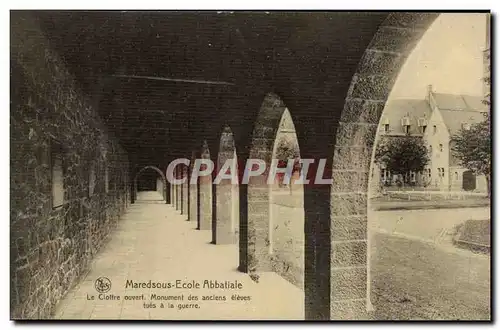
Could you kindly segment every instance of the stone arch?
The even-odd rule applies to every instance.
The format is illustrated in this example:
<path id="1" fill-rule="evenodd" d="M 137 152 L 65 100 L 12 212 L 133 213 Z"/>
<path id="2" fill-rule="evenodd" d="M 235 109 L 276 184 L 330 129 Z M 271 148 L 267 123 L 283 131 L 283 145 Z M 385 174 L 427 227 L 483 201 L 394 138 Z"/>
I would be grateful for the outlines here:
<path id="1" fill-rule="evenodd" d="M 217 209 L 213 225 L 213 235 L 212 239 L 215 244 L 232 244 L 237 242 L 239 235 L 239 196 L 237 159 L 234 139 L 232 131 L 229 126 L 224 127 L 220 139 L 220 143 L 215 173 L 217 175 L 227 161 L 231 161 L 231 174 L 235 176 L 234 182 L 228 179 L 222 179 L 219 183 L 216 191 Z"/>
<path id="2" fill-rule="evenodd" d="M 304 210 L 304 190 L 302 184 L 295 184 L 299 173 L 297 163 L 295 163 L 293 174 L 288 184 L 282 185 L 283 174 L 275 175 L 274 183 L 270 185 L 269 206 L 269 250 L 271 265 L 271 269 L 282 277 L 298 287 L 303 289 L 304 281 L 304 247 L 305 243 L 304 238 L 305 221 Z M 272 158 L 281 161 L 280 167 L 287 166 L 286 160 L 292 159 L 296 162 L 300 159 L 300 149 L 294 123 L 289 110 L 285 108 L 277 130 L 273 149 Z"/>
<path id="3" fill-rule="evenodd" d="M 212 230 L 212 175 L 207 175 L 199 177 L 198 182 L 198 201 L 199 205 L 198 216 L 198 230 Z M 210 160 L 210 152 L 208 144 L 206 140 L 204 140 L 201 150 L 201 154 L 200 155 L 201 159 L 206 159 Z"/>
<path id="4" fill-rule="evenodd" d="M 137 180 L 140 175 L 146 170 L 150 169 L 156 171 L 160 176 L 162 180 L 163 186 L 161 190 L 162 192 L 162 196 L 165 201 L 167 201 L 167 197 L 168 191 L 167 192 L 168 187 L 166 177 L 164 173 L 157 167 L 148 165 L 139 170 L 134 177 L 134 190 L 136 197 L 138 192 L 137 185 Z"/>
<path id="5" fill-rule="evenodd" d="M 269 247 L 269 215 L 270 189 L 267 183 L 267 178 L 273 154 L 274 144 L 279 125 L 286 107 L 282 100 L 275 93 L 268 93 L 265 97 L 260 108 L 253 132 L 252 137 L 249 155 L 249 159 L 256 159 L 263 160 L 266 165 L 266 169 L 262 175 L 250 177 L 248 183 L 248 205 L 248 211 L 246 223 L 240 223 L 240 255 L 240 260 L 240 270 L 252 273 L 257 271 L 261 272 L 271 270 L 271 263 Z"/>
<path id="6" fill-rule="evenodd" d="M 332 165 L 332 178 L 330 206 L 329 238 L 316 239 L 314 253 L 319 258 L 328 254 L 328 258 L 320 258 L 325 261 L 314 265 L 316 276 L 311 280 L 317 287 L 308 292 L 306 288 L 306 318 L 355 319 L 363 318 L 371 307 L 370 296 L 369 252 L 367 220 L 369 179 L 378 124 L 389 94 L 402 67 L 412 50 L 439 14 L 433 13 L 407 13 L 398 12 L 390 14 L 380 26 L 363 54 L 351 82 L 349 89 L 336 131 Z M 327 291 L 329 296 L 323 296 Z"/>

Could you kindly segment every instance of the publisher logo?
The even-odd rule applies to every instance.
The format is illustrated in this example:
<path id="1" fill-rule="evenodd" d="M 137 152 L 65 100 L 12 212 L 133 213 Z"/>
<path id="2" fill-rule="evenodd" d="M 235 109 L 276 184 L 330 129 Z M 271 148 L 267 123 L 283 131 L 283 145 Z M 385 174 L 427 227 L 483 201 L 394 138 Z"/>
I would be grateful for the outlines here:
<path id="1" fill-rule="evenodd" d="M 99 277 L 95 282 L 95 287 L 96 291 L 100 293 L 104 293 L 108 292 L 111 288 L 111 281 L 106 277 Z"/>

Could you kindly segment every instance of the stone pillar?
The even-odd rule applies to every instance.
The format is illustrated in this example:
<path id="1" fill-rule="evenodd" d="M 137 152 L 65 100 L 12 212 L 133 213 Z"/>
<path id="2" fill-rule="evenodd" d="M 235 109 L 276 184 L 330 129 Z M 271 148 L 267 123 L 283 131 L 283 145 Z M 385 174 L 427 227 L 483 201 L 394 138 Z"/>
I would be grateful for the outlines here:
<path id="1" fill-rule="evenodd" d="M 231 244 L 236 242 L 235 236 L 236 232 L 234 221 L 239 218 L 235 213 L 236 209 L 233 205 L 240 204 L 234 191 L 237 186 L 238 179 L 237 164 L 237 157 L 235 149 L 233 133 L 229 128 L 225 128 L 220 140 L 220 144 L 218 156 L 215 161 L 218 165 L 216 170 L 220 171 L 226 163 L 230 162 L 230 166 L 225 174 L 230 173 L 233 179 L 222 179 L 213 191 L 213 196 L 216 196 L 214 208 L 213 238 L 212 239 L 215 244 Z"/>
<path id="2" fill-rule="evenodd" d="M 239 184 L 232 184 L 231 191 L 232 189 L 231 195 L 232 193 L 231 201 L 232 199 L 231 207 L 232 219 L 231 217 L 232 222 L 233 238 L 233 242 L 236 243 L 239 241 L 239 223 L 240 225 L 239 216 L 239 208 L 240 203 L 239 198 Z M 235 161 L 236 163 L 236 158 Z"/>
<path id="3" fill-rule="evenodd" d="M 369 258 L 368 251 L 367 196 L 370 161 L 355 162 L 351 157 L 351 161 L 334 162 L 334 169 L 332 174 L 333 182 L 331 196 L 331 247 L 330 260 L 331 288 L 330 315 L 331 319 L 361 319 L 366 316 L 368 287 L 368 273 L 367 262 Z M 371 146 L 363 148 L 367 153 L 351 150 L 347 151 L 353 157 L 365 157 L 371 160 Z M 376 129 L 376 125 L 372 129 Z M 347 145 L 343 144 L 343 148 Z"/>
<path id="4" fill-rule="evenodd" d="M 180 197 L 181 193 L 180 190 L 180 186 L 179 184 L 175 184 L 174 186 L 175 194 L 175 209 L 178 210 L 180 209 Z M 179 176 L 179 169 L 178 165 L 175 169 L 175 177 L 178 178 Z"/>
<path id="5" fill-rule="evenodd" d="M 190 180 L 189 185 L 189 213 L 188 220 L 191 221 L 198 222 L 198 186 L 196 182 L 193 185 Z"/>
<path id="6" fill-rule="evenodd" d="M 188 178 L 189 180 L 188 173 L 188 168 L 187 166 L 183 166 L 182 170 L 183 172 L 183 176 L 185 179 L 184 183 L 182 184 L 183 186 L 183 201 L 182 214 L 186 215 L 187 217 L 189 214 L 189 185 Z"/>
<path id="7" fill-rule="evenodd" d="M 171 185 L 168 181 L 168 179 L 166 184 L 167 184 L 165 188 L 166 200 L 166 204 L 171 204 L 172 199 L 171 196 Z"/>
<path id="8" fill-rule="evenodd" d="M 234 241 L 234 226 L 232 222 L 233 214 L 233 203 L 238 202 L 233 199 L 233 186 L 230 179 L 224 179 L 218 184 L 216 192 L 217 196 L 217 210 L 214 243 L 217 244 L 232 244 Z"/>
<path id="9" fill-rule="evenodd" d="M 199 217 L 200 220 L 199 227 L 200 230 L 212 230 L 212 177 L 213 176 L 209 175 L 199 177 L 199 206 L 200 204 Z"/>
<path id="10" fill-rule="evenodd" d="M 257 159 L 265 162 L 265 172 L 258 176 L 253 176 L 249 178 L 248 184 L 240 184 L 240 270 L 248 272 L 263 272 L 271 270 L 270 263 L 270 242 L 269 238 L 270 208 L 270 186 L 266 183 L 272 159 L 276 135 L 284 112 L 287 108 L 275 94 L 269 93 L 262 103 L 258 118 L 255 123 L 249 148 L 244 146 L 237 147 L 238 161 L 244 166 L 248 159 Z M 238 154 L 242 148 L 249 150 L 249 154 Z M 240 170 L 242 174 L 245 169 Z"/>
<path id="11" fill-rule="evenodd" d="M 130 192 L 131 204 L 134 204 L 136 199 L 134 187 L 134 183 L 132 182 L 130 182 L 129 186 Z"/>
<path id="12" fill-rule="evenodd" d="M 248 262 L 249 264 L 249 253 L 248 244 L 249 240 L 248 235 L 248 185 L 244 184 L 241 184 L 238 186 L 239 190 L 239 252 L 239 263 L 238 270 L 242 272 L 249 272 Z M 243 159 L 239 157 L 238 159 Z"/>
<path id="13" fill-rule="evenodd" d="M 239 206 L 240 214 L 239 235 L 240 261 L 239 270 L 246 273 L 264 272 L 270 270 L 269 241 L 269 188 L 267 184 L 268 169 L 262 175 L 255 177 L 250 177 L 248 184 L 239 184 Z M 238 157 L 242 164 L 246 164 L 247 157 L 241 156 Z M 258 157 L 252 156 L 252 158 L 266 160 L 266 157 Z"/>
<path id="14" fill-rule="evenodd" d="M 326 320 L 330 319 L 330 252 L 331 248 L 330 239 L 330 187 L 327 185 L 304 185 L 304 214 L 305 228 L 304 232 L 305 246 L 304 282 L 305 300 L 305 320 Z"/>
<path id="15" fill-rule="evenodd" d="M 172 207 L 175 207 L 175 185 L 172 183 L 170 183 L 170 195 L 171 203 L 170 203 Z M 175 175 L 175 170 L 174 173 L 173 175 Z"/>
<path id="16" fill-rule="evenodd" d="M 179 184 L 178 186 L 179 192 L 179 205 L 178 209 L 180 212 L 180 214 L 183 214 L 184 195 L 185 193 L 183 188 L 183 184 Z M 182 169 L 180 169 L 179 172 L 180 173 L 182 172 Z M 181 177 L 181 173 L 180 175 L 179 173 L 179 178 Z"/>

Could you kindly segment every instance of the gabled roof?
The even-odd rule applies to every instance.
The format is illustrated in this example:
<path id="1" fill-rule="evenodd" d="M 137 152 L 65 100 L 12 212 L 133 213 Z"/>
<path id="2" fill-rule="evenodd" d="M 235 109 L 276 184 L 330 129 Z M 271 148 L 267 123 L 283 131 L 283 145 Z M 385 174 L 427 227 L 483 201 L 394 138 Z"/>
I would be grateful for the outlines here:
<path id="1" fill-rule="evenodd" d="M 437 93 L 432 93 L 437 106 L 441 110 L 454 110 L 477 111 L 487 111 L 487 106 L 482 103 L 483 98 L 478 96 L 464 95 L 460 95 Z"/>
<path id="2" fill-rule="evenodd" d="M 454 135 L 461 129 L 463 124 L 472 124 L 482 122 L 485 118 L 483 113 L 488 111 L 488 106 L 483 103 L 483 98 L 479 96 L 446 94 L 440 93 L 432 93 L 435 102 L 438 109 L 440 110 L 443 120 L 449 131 L 450 135 Z"/>
<path id="3" fill-rule="evenodd" d="M 380 124 L 384 125 L 387 119 L 389 122 L 390 131 L 384 135 L 406 135 L 401 124 L 401 119 L 407 115 L 410 120 L 410 135 L 423 135 L 419 130 L 418 123 L 418 119 L 426 117 L 424 118 L 430 119 L 431 110 L 427 101 L 423 99 L 398 99 L 387 102 L 381 118 Z"/>
<path id="4" fill-rule="evenodd" d="M 485 120 L 483 112 L 475 111 L 469 111 L 447 110 L 440 110 L 443 120 L 449 131 L 450 135 L 454 135 L 462 128 L 462 124 L 466 123 L 469 124 L 473 124 L 481 122 Z"/>

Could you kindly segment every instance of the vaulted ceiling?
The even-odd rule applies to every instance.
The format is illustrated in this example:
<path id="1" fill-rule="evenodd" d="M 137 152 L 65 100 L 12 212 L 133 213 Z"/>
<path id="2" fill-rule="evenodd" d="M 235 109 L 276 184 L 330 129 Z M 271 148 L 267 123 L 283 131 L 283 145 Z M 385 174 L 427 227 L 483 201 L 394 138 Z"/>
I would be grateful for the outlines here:
<path id="1" fill-rule="evenodd" d="M 350 31 L 369 42 L 377 26 L 384 20 L 388 13 L 282 12 L 228 12 L 102 11 L 37 11 L 33 13 L 52 46 L 64 60 L 85 93 L 99 102 L 100 115 L 130 153 L 135 153 L 147 163 L 161 163 L 166 158 L 186 153 L 184 140 L 189 139 L 197 132 L 203 132 L 214 116 L 223 116 L 227 98 L 237 98 L 242 89 L 272 81 L 286 65 L 289 72 L 304 70 L 306 66 L 318 68 L 317 72 L 305 72 L 313 84 L 318 84 L 318 74 L 328 75 L 319 66 L 338 57 L 343 60 L 324 64 L 333 70 L 340 65 L 339 76 L 348 76 L 356 65 L 362 50 L 348 47 Z M 315 52 L 323 55 L 311 57 Z M 350 64 L 349 71 L 343 68 Z"/>

